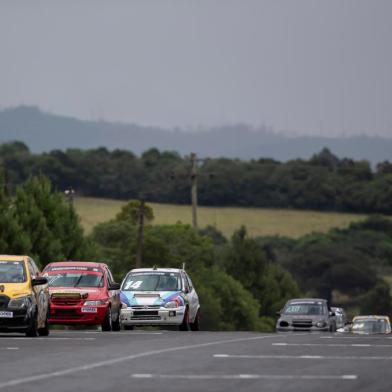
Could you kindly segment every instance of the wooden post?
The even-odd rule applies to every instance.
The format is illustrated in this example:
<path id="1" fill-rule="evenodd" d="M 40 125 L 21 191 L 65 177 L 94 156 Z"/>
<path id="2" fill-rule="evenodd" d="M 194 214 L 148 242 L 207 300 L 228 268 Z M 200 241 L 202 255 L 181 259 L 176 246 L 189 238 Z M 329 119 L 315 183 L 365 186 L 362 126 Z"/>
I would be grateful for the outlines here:
<path id="1" fill-rule="evenodd" d="M 197 158 L 195 153 L 191 153 L 191 191 L 192 213 L 192 224 L 193 228 L 197 229 L 198 224 L 197 219 Z"/>
<path id="2" fill-rule="evenodd" d="M 136 268 L 140 268 L 142 264 L 143 253 L 144 239 L 144 222 L 145 204 L 144 200 L 141 200 L 140 203 L 139 211 L 138 230 L 137 246 L 136 261 Z"/>

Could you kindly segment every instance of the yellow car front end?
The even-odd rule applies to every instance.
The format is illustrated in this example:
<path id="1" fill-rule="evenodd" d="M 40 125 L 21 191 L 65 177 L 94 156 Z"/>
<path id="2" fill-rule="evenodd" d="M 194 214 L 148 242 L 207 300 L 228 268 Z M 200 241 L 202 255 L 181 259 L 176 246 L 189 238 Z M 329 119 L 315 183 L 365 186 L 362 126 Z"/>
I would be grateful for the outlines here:
<path id="1" fill-rule="evenodd" d="M 38 276 L 34 276 L 34 271 L 32 265 L 33 261 L 27 256 L 18 256 L 0 255 L 0 332 L 20 332 L 25 333 L 29 336 L 48 335 L 47 315 L 49 303 L 48 298 L 47 280 Z"/>

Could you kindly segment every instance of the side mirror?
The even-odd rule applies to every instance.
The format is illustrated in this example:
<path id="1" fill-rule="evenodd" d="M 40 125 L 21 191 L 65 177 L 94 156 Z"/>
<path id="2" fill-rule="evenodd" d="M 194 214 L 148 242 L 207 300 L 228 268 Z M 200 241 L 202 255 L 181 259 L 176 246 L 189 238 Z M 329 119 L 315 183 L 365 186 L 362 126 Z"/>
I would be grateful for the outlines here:
<path id="1" fill-rule="evenodd" d="M 329 311 L 329 316 L 332 317 L 336 316 L 335 312 Z"/>
<path id="2" fill-rule="evenodd" d="M 281 311 L 277 311 L 276 314 L 276 316 L 281 316 Z"/>
<path id="3" fill-rule="evenodd" d="M 43 285 L 48 283 L 48 279 L 45 277 L 37 277 L 33 279 L 32 280 L 32 285 L 34 286 Z"/>
<path id="4" fill-rule="evenodd" d="M 109 287 L 108 289 L 111 290 L 119 290 L 121 286 L 121 284 L 117 283 L 112 283 Z"/>

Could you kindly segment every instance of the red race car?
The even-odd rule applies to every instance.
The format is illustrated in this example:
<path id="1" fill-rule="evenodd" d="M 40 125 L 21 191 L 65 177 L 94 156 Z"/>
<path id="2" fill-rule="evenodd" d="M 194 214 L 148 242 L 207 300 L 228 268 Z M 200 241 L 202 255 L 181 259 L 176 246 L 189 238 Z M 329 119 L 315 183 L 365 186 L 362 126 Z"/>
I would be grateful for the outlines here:
<path id="1" fill-rule="evenodd" d="M 119 319 L 121 304 L 119 297 L 120 284 L 114 282 L 113 277 L 107 265 L 103 263 L 85 262 L 76 262 L 69 261 L 65 262 L 56 262 L 48 264 L 43 271 L 43 276 L 48 277 L 50 298 L 50 309 L 49 324 L 77 325 L 100 325 L 103 331 L 120 331 L 120 323 Z"/>

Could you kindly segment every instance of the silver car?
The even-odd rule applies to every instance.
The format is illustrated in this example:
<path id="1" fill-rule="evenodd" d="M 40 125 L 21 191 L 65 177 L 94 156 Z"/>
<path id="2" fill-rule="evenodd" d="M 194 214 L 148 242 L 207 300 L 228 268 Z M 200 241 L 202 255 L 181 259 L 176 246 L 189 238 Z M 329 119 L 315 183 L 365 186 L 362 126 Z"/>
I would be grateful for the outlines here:
<path id="1" fill-rule="evenodd" d="M 325 331 L 336 332 L 336 324 L 335 315 L 329 307 L 327 300 L 315 298 L 303 298 L 301 299 L 293 299 L 288 301 L 282 310 L 278 312 L 279 316 L 276 326 L 276 331 L 280 332 L 297 331 Z"/>
<path id="2" fill-rule="evenodd" d="M 120 321 L 123 329 L 133 329 L 134 326 L 147 325 L 171 325 L 178 326 L 179 330 L 190 330 L 195 331 L 199 330 L 200 314 L 200 306 L 198 296 L 190 278 L 184 269 L 164 268 L 143 268 L 141 269 L 134 269 L 129 272 L 124 279 L 121 286 L 120 298 L 122 305 L 120 316 Z"/>
<path id="3" fill-rule="evenodd" d="M 331 307 L 332 312 L 336 313 L 335 314 L 336 326 L 337 329 L 344 328 L 347 323 L 347 317 L 345 312 L 343 308 L 339 307 Z"/>

